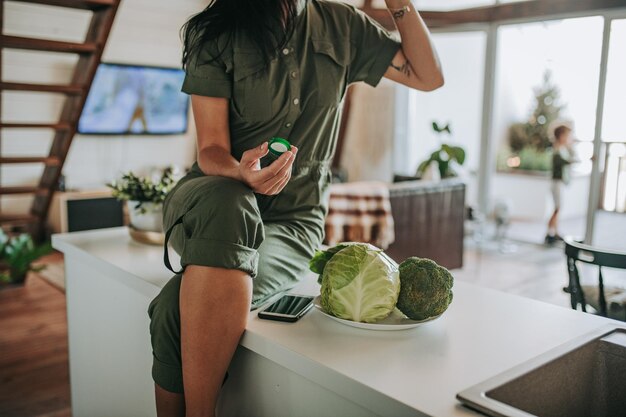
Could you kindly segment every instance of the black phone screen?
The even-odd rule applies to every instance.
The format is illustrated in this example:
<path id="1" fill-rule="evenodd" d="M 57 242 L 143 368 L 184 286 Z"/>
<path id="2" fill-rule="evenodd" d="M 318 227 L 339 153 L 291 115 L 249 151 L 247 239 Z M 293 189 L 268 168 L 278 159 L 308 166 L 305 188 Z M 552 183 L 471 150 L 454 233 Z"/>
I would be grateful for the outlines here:
<path id="1" fill-rule="evenodd" d="M 283 315 L 296 316 L 313 301 L 313 297 L 290 295 L 286 295 L 265 309 L 264 308 L 263 312 Z"/>
<path id="2" fill-rule="evenodd" d="M 264 319 L 291 322 L 297 321 L 312 308 L 314 297 L 310 296 L 292 295 L 284 295 L 280 299 L 258 313 L 258 317 Z"/>

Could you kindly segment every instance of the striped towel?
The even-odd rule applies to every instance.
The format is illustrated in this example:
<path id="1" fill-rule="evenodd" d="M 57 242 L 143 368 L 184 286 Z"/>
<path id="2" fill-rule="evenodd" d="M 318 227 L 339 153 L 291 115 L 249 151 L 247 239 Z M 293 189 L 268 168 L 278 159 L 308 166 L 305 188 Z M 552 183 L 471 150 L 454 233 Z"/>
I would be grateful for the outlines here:
<path id="1" fill-rule="evenodd" d="M 394 240 L 394 224 L 389 197 L 389 189 L 387 184 L 383 182 L 352 182 L 348 183 L 332 184 L 330 190 L 329 208 L 325 223 L 325 244 L 332 246 L 345 241 L 350 241 L 370 243 L 385 250 Z"/>

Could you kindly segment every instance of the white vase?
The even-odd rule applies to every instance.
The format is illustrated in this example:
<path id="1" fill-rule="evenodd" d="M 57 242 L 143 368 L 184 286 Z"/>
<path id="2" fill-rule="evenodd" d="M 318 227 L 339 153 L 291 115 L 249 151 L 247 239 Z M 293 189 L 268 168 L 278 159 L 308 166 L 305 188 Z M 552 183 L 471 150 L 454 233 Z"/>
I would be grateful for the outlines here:
<path id="1" fill-rule="evenodd" d="M 130 221 L 131 226 L 138 230 L 158 232 L 163 232 L 162 213 L 162 204 L 150 203 L 143 203 L 141 207 L 145 208 L 145 213 L 140 213 L 140 211 L 135 209 L 138 203 L 139 202 L 130 200 L 127 204 Z"/>

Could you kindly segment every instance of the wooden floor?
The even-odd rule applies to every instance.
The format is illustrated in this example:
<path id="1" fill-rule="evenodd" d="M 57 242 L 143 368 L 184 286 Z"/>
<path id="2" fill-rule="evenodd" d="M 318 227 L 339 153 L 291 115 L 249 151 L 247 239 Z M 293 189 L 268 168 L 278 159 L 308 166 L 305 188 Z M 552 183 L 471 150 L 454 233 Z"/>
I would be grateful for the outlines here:
<path id="1" fill-rule="evenodd" d="M 0 417 L 71 417 L 66 310 L 64 293 L 34 274 L 30 274 L 24 286 L 0 288 Z M 58 261 L 63 258 L 59 253 L 48 259 Z"/>

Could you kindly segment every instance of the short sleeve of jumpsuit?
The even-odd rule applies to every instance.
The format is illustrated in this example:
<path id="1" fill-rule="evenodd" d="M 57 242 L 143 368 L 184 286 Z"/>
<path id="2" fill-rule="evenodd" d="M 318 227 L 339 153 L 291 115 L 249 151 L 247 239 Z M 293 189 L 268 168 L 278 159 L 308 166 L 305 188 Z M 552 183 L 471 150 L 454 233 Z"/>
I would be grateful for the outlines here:
<path id="1" fill-rule="evenodd" d="M 286 46 L 266 66 L 252 43 L 244 35 L 234 34 L 217 59 L 213 59 L 214 48 L 206 47 L 189 63 L 182 90 L 188 94 L 229 98 L 229 122 L 232 154 L 238 161 L 244 152 L 274 137 L 286 138 L 299 149 L 289 183 L 277 196 L 258 195 L 241 182 L 225 177 L 204 175 L 196 162 L 168 195 L 164 203 L 163 224 L 171 246 L 181 257 L 181 266 L 198 265 L 243 270 L 253 277 L 253 307 L 258 307 L 274 294 L 293 287 L 307 272 L 309 260 L 322 242 L 331 174 L 330 166 L 335 149 L 344 94 L 350 83 L 362 81 L 376 87 L 401 45 L 389 33 L 360 11 L 351 6 L 331 1 L 310 0 L 298 17 L 294 34 Z M 174 392 L 183 392 L 179 339 L 178 293 L 182 275 L 180 270 L 165 286 L 149 307 L 153 353 L 153 379 L 164 389 Z"/>

